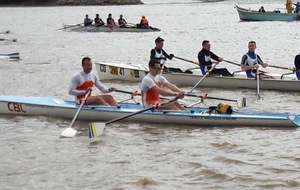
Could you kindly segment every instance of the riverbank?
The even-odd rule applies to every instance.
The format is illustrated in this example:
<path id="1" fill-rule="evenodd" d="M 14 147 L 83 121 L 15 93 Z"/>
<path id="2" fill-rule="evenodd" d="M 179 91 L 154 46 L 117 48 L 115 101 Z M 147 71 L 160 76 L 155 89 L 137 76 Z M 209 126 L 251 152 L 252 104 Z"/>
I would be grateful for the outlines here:
<path id="1" fill-rule="evenodd" d="M 92 5 L 127 5 L 142 4 L 144 3 L 140 0 L 25 0 L 21 1 L 15 0 L 0 0 L 0 6 L 67 6 L 65 5 L 72 6 Z"/>

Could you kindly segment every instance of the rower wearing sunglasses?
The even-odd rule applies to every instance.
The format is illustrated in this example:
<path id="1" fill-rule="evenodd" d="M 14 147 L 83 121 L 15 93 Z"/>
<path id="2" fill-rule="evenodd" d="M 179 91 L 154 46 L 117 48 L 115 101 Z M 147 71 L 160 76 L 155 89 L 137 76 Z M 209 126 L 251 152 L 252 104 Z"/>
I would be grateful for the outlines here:
<path id="1" fill-rule="evenodd" d="M 167 81 L 167 79 L 163 77 L 160 73 L 162 68 L 160 62 L 157 60 L 150 60 L 149 65 L 148 63 L 149 68 L 149 72 L 143 79 L 141 85 L 141 90 L 143 106 L 146 107 L 151 107 L 151 106 L 160 104 L 161 100 L 158 95 L 167 96 L 171 96 L 183 99 L 185 95 L 185 92 L 180 89 L 175 85 Z M 176 101 L 158 107 L 158 109 L 163 110 L 187 110 Z"/>

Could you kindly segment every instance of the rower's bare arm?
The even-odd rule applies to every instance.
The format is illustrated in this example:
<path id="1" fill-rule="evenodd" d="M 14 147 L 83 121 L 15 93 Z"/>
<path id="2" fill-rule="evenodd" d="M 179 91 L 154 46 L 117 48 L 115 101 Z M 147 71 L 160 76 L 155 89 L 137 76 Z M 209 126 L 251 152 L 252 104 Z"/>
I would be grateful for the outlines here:
<path id="1" fill-rule="evenodd" d="M 178 96 L 179 94 L 179 92 L 175 92 L 167 90 L 165 90 L 157 86 L 152 86 L 154 87 L 150 88 L 159 94 L 163 96 Z"/>
<path id="2" fill-rule="evenodd" d="M 183 90 L 181 90 L 175 85 L 172 83 L 168 82 L 164 84 L 167 88 L 174 92 L 180 92 Z"/>

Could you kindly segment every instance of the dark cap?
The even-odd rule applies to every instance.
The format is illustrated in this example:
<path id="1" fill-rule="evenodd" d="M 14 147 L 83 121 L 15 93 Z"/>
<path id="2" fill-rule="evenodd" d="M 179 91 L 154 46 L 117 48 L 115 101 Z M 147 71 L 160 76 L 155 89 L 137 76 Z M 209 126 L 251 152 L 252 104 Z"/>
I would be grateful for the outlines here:
<path id="1" fill-rule="evenodd" d="M 159 43 L 164 41 L 165 40 L 160 37 L 159 37 L 155 39 L 155 43 Z"/>

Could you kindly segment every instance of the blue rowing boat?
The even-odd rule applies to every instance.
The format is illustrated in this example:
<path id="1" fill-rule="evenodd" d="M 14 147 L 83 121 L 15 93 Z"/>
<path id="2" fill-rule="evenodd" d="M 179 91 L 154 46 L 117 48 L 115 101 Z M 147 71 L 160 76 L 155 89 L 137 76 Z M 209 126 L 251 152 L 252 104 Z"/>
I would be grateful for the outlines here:
<path id="1" fill-rule="evenodd" d="M 296 21 L 300 20 L 300 15 L 296 13 L 282 13 L 279 11 L 268 11 L 263 13 L 261 12 L 249 9 L 242 8 L 236 5 L 235 6 L 236 10 L 237 9 L 240 20 L 245 21 Z"/>
<path id="2" fill-rule="evenodd" d="M 157 123 L 183 125 L 192 125 L 201 127 L 210 126 L 226 126 L 230 127 L 234 126 L 261 127 L 298 127 L 300 124 L 300 119 L 299 115 L 284 113 L 271 113 L 248 111 L 235 111 L 231 114 L 222 114 L 210 113 L 208 108 L 190 107 L 187 112 L 175 111 L 162 111 L 150 110 L 126 119 L 123 121 L 145 123 Z M 76 105 L 74 101 L 70 101 L 57 98 L 45 97 L 6 96 L 0 96 L 0 114 L 8 115 L 29 116 L 46 116 L 58 118 L 66 118 L 70 119 L 74 117 L 79 105 Z M 78 116 L 78 119 L 93 121 L 106 121 L 120 117 L 144 109 L 140 104 L 126 103 L 122 103 L 120 107 L 94 106 L 84 106 Z"/>

